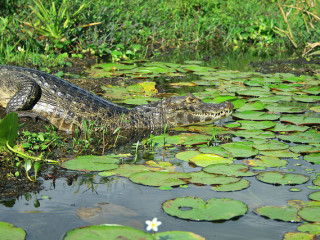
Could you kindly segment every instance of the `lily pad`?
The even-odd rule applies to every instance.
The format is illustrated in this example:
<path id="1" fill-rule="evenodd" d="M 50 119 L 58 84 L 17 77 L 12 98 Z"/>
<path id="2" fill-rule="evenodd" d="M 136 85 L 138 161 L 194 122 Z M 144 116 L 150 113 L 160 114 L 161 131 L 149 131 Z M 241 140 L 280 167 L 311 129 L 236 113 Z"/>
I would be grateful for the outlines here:
<path id="1" fill-rule="evenodd" d="M 317 164 L 320 164 L 320 153 L 311 153 L 311 154 L 304 156 L 304 159 L 305 161 Z"/>
<path id="2" fill-rule="evenodd" d="M 192 158 L 200 154 L 202 154 L 198 151 L 183 151 L 185 152 L 180 152 L 175 155 L 176 158 L 180 160 L 187 161 L 187 162 Z"/>
<path id="3" fill-rule="evenodd" d="M 304 102 L 308 102 L 308 103 L 320 101 L 320 96 L 316 96 L 304 95 L 295 95 L 297 96 L 293 96 L 293 99 L 297 101 Z"/>
<path id="4" fill-rule="evenodd" d="M 257 156 L 258 159 L 249 160 L 243 161 L 251 166 L 256 167 L 283 167 L 287 165 L 288 163 L 289 162 L 285 160 L 281 160 L 277 157 L 271 156 Z"/>
<path id="5" fill-rule="evenodd" d="M 250 186 L 250 182 L 249 181 L 245 179 L 241 179 L 240 181 L 234 183 L 224 184 L 212 187 L 211 189 L 218 192 L 224 192 L 239 191 L 249 187 Z"/>
<path id="6" fill-rule="evenodd" d="M 250 157 L 258 154 L 258 150 L 253 148 L 253 147 L 248 145 L 245 143 L 238 142 L 235 142 L 231 143 L 221 144 L 220 146 L 231 153 L 233 157 Z"/>
<path id="7" fill-rule="evenodd" d="M 248 130 L 239 130 L 235 132 L 234 131 L 234 135 L 239 136 L 237 137 L 252 138 L 264 138 L 262 139 L 270 138 L 274 138 L 275 136 L 275 134 L 271 132 L 267 131 L 265 131 L 258 129 L 252 129 Z"/>
<path id="8" fill-rule="evenodd" d="M 300 126 L 288 124 L 276 123 L 276 124 L 272 129 L 271 127 L 270 131 L 279 132 L 303 132 L 309 129 L 309 127 L 305 126 Z"/>
<path id="9" fill-rule="evenodd" d="M 210 153 L 219 155 L 226 158 L 231 158 L 232 156 L 232 154 L 226 150 L 221 147 L 216 146 L 210 147 L 206 146 L 208 147 L 203 147 L 199 148 L 199 151 L 203 153 Z"/>
<path id="10" fill-rule="evenodd" d="M 311 222 L 320 222 L 320 206 L 311 206 L 309 207 L 303 207 L 303 208 L 299 210 L 298 214 L 305 220 Z"/>
<path id="11" fill-rule="evenodd" d="M 315 236 L 311 234 L 302 232 L 286 232 L 284 235 L 283 240 L 313 240 Z"/>
<path id="12" fill-rule="evenodd" d="M 188 182 L 196 184 L 212 185 L 219 184 L 224 184 L 237 182 L 241 180 L 241 178 L 224 176 L 220 176 L 215 174 L 208 173 L 206 172 L 200 171 L 198 172 L 191 172 L 187 173 L 191 176 L 191 179 L 188 179 Z"/>
<path id="13" fill-rule="evenodd" d="M 282 139 L 282 140 L 299 143 L 320 143 L 320 134 L 317 132 L 313 130 L 310 130 L 303 133 L 296 133 L 285 135 L 278 135 L 278 138 Z"/>
<path id="14" fill-rule="evenodd" d="M 315 112 L 320 113 L 320 106 L 313 106 L 315 107 L 311 107 L 310 110 Z"/>
<path id="15" fill-rule="evenodd" d="M 294 185 L 301 184 L 305 183 L 309 181 L 309 177 L 305 175 L 301 174 L 286 173 L 284 172 L 271 171 L 269 172 L 264 172 L 260 173 L 255 177 L 259 180 L 263 182 L 271 184 L 288 185 Z"/>
<path id="16" fill-rule="evenodd" d="M 227 175 L 228 176 L 240 177 L 241 176 L 253 176 L 257 174 L 255 173 L 250 171 L 250 169 L 247 165 L 239 164 L 217 164 L 213 165 L 210 165 L 204 168 L 203 171 L 210 173 Z"/>
<path id="17" fill-rule="evenodd" d="M 274 127 L 277 124 L 271 121 L 254 121 L 240 120 L 236 122 L 239 123 L 240 123 L 239 129 L 245 129 L 249 130 L 254 129 L 266 129 Z M 228 126 L 227 124 L 226 126 Z"/>
<path id="18" fill-rule="evenodd" d="M 260 103 L 262 102 L 256 101 L 258 102 L 251 103 L 247 103 L 242 106 L 238 108 L 238 111 L 256 111 L 263 110 L 265 109 L 264 104 Z"/>
<path id="19" fill-rule="evenodd" d="M 169 231 L 167 232 L 163 232 L 155 233 L 156 239 L 160 239 L 158 240 L 165 239 L 184 240 L 205 240 L 205 238 L 201 236 L 191 232 L 175 231 Z"/>
<path id="20" fill-rule="evenodd" d="M 229 164 L 233 163 L 233 160 L 225 158 L 219 155 L 213 154 L 199 154 L 201 155 L 196 155 L 196 156 L 191 158 L 190 161 L 191 162 L 198 166 L 205 167 L 212 164 L 226 163 Z"/>
<path id="21" fill-rule="evenodd" d="M 298 226 L 297 230 L 303 232 L 307 232 L 311 234 L 320 234 L 320 223 L 307 223 L 303 224 L 299 226 Z"/>
<path id="22" fill-rule="evenodd" d="M 260 144 L 254 144 L 253 147 L 259 150 L 279 150 L 288 149 L 289 147 L 289 145 L 282 142 L 280 142 L 275 140 L 271 140 L 266 143 Z"/>
<path id="23" fill-rule="evenodd" d="M 300 156 L 299 154 L 291 152 L 288 150 L 263 150 L 258 152 L 261 154 L 267 156 L 281 157 L 286 158 L 296 158 Z"/>
<path id="24" fill-rule="evenodd" d="M 165 170 L 165 168 L 163 167 L 153 167 L 145 165 L 129 164 L 123 164 L 118 166 L 120 167 L 118 168 L 113 170 L 101 172 L 98 174 L 101 176 L 107 177 L 109 176 L 118 175 L 124 177 L 128 177 L 135 173 L 139 172 L 148 171 L 154 171 Z"/>
<path id="25" fill-rule="evenodd" d="M 265 107 L 269 112 L 274 113 L 302 113 L 306 111 L 307 110 L 297 107 L 293 107 L 277 104 L 266 104 Z"/>
<path id="26" fill-rule="evenodd" d="M 231 199 L 225 198 L 212 198 L 204 202 L 201 198 L 189 197 L 179 197 L 181 198 L 172 199 L 165 202 L 162 205 L 163 210 L 168 214 L 179 218 L 200 221 L 210 221 L 227 220 L 244 215 L 247 211 L 247 206 L 243 202 Z"/>
<path id="27" fill-rule="evenodd" d="M 188 179 L 192 177 L 188 174 L 187 173 L 175 172 L 158 172 L 146 171 L 144 172 L 140 172 L 130 175 L 129 179 L 133 182 L 136 183 L 149 186 L 176 186 L 181 185 L 186 183 L 181 179 Z"/>
<path id="28" fill-rule="evenodd" d="M 238 112 L 233 114 L 233 116 L 241 119 L 250 120 L 276 120 L 280 118 L 280 115 L 274 114 L 268 114 L 263 112 L 253 111 L 241 111 L 243 112 Z"/>
<path id="29" fill-rule="evenodd" d="M 320 152 L 320 146 L 310 145 L 298 145 L 290 147 L 290 149 L 292 152 L 301 153 L 307 153 Z"/>
<path id="30" fill-rule="evenodd" d="M 26 235 L 25 231 L 21 228 L 18 228 L 9 223 L 5 222 L 0 222 L 0 233 L 1 239 L 12 240 L 24 240 L 26 236 Z"/>
<path id="31" fill-rule="evenodd" d="M 119 160 L 116 158 L 108 156 L 100 156 L 88 155 L 86 156 L 79 156 L 74 159 L 69 160 L 62 163 L 62 167 L 72 170 L 87 171 L 99 171 L 112 170 L 118 168 L 118 165 L 116 164 Z"/>
<path id="32" fill-rule="evenodd" d="M 262 216 L 267 217 L 271 219 L 279 220 L 289 222 L 299 222 L 302 220 L 301 219 L 298 215 L 298 210 L 296 207 L 290 206 L 277 207 L 273 206 L 263 206 L 265 207 L 261 207 L 254 210 L 254 212 Z"/>
<path id="33" fill-rule="evenodd" d="M 96 240 L 106 240 L 127 239 L 141 239 L 150 240 L 154 239 L 152 235 L 148 234 L 143 231 L 130 227 L 124 226 L 102 225 L 91 225 L 93 226 L 82 227 L 71 230 L 67 232 L 63 239 L 66 240 L 89 240 L 87 239 Z"/>
<path id="34" fill-rule="evenodd" d="M 313 180 L 313 184 L 317 186 L 320 186 L 320 176 L 317 177 L 317 178 Z"/>
<path id="35" fill-rule="evenodd" d="M 294 123 L 292 124 L 301 125 L 307 125 L 320 124 L 320 118 L 314 117 L 307 117 L 303 115 L 297 115 L 287 114 L 289 115 L 285 115 L 281 116 L 280 121 L 285 122 Z"/>
<path id="36" fill-rule="evenodd" d="M 316 201 L 320 201 L 320 191 L 315 191 L 317 192 L 314 192 L 310 194 L 309 193 L 309 197 L 308 195 L 309 199 Z"/>

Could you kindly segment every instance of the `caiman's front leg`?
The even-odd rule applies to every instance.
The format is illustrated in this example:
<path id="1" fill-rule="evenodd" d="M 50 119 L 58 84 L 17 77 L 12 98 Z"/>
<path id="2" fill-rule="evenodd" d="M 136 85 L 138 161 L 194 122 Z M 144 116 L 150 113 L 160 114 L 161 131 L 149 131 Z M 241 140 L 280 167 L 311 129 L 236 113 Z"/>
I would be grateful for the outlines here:
<path id="1" fill-rule="evenodd" d="M 41 87 L 30 77 L 24 74 L 20 73 L 15 73 L 12 77 L 14 78 L 12 84 L 16 84 L 15 88 L 16 92 L 11 98 L 8 103 L 6 107 L 6 113 L 15 112 L 17 113 L 19 117 L 30 117 L 35 120 L 37 118 L 47 121 L 47 119 L 41 115 L 35 112 L 31 111 L 34 106 L 39 100 L 41 96 Z"/>

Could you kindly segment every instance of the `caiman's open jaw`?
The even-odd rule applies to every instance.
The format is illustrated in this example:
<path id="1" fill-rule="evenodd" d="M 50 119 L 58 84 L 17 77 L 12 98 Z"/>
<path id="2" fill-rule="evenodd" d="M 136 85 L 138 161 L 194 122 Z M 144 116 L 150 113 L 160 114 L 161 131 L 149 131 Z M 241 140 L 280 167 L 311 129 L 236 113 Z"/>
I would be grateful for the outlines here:
<path id="1" fill-rule="evenodd" d="M 232 103 L 227 101 L 219 104 L 204 103 L 199 99 L 193 96 L 191 93 L 182 98 L 171 98 L 175 100 L 168 103 L 164 105 L 165 109 L 164 110 L 168 125 L 171 127 L 179 126 L 198 125 L 204 125 L 211 124 L 216 121 L 220 119 L 228 117 L 232 113 L 233 107 L 234 107 Z"/>

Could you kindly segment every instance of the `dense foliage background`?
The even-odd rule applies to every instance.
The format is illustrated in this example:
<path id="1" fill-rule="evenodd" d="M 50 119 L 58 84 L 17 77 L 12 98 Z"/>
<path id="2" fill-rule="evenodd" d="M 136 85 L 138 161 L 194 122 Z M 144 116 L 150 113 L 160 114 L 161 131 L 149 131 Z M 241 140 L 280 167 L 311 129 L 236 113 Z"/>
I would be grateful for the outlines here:
<path id="1" fill-rule="evenodd" d="M 47 64 L 64 64 L 64 58 L 72 54 L 89 53 L 102 57 L 110 57 L 114 60 L 150 55 L 170 49 L 179 49 L 190 48 L 204 50 L 212 50 L 213 54 L 223 51 L 253 51 L 257 53 L 268 53 L 283 50 L 297 49 L 305 53 L 310 50 L 315 50 L 320 44 L 319 40 L 320 32 L 320 6 L 317 0 L 295 0 L 285 1 L 263 0 L 250 0 L 239 2 L 235 0 L 226 1 L 222 0 L 97 0 L 93 1 L 83 0 L 50 0 L 46 1 L 36 0 L 0 0 L 0 58 L 2 63 L 30 63 L 38 65 Z M 64 53 L 61 58 L 56 58 Z"/>

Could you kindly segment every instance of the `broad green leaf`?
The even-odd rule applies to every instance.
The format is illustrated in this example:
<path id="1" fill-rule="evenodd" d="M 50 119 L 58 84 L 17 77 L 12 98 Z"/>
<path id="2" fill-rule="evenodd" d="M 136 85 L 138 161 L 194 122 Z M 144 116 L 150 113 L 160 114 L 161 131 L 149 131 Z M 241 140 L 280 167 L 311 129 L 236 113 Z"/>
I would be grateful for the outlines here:
<path id="1" fill-rule="evenodd" d="M 118 165 L 116 164 L 119 160 L 117 158 L 111 157 L 107 155 L 105 156 L 100 156 L 88 155 L 86 156 L 78 156 L 77 158 L 66 161 L 62 163 L 62 167 L 72 170 L 87 171 L 99 171 L 112 170 L 118 168 Z"/>
<path id="2" fill-rule="evenodd" d="M 93 226 L 82 227 L 71 230 L 67 232 L 63 239 L 66 240 L 105 240 L 128 239 L 141 239 L 150 240 L 154 239 L 153 236 L 140 230 L 130 227 L 123 226 L 105 225 L 91 225 Z"/>
<path id="3" fill-rule="evenodd" d="M 242 179 L 240 178 L 235 177 L 237 176 L 231 177 L 220 175 L 213 174 L 201 171 L 197 172 L 191 172 L 187 173 L 191 176 L 191 179 L 188 179 L 188 182 L 196 184 L 212 185 L 223 184 L 238 182 Z"/>
<path id="4" fill-rule="evenodd" d="M 250 171 L 250 169 L 247 165 L 239 164 L 213 164 L 215 165 L 210 165 L 204 168 L 203 171 L 210 173 L 218 174 L 222 174 L 228 176 L 240 177 L 249 176 L 253 176 L 257 174 L 255 173 Z"/>
<path id="5" fill-rule="evenodd" d="M 260 173 L 257 175 L 256 176 L 257 179 L 263 182 L 271 184 L 290 185 L 302 184 L 308 181 L 309 181 L 309 177 L 305 175 L 301 174 L 286 173 L 284 172 L 271 171 L 269 172 L 264 172 Z"/>
<path id="6" fill-rule="evenodd" d="M 247 206 L 242 202 L 236 200 L 224 198 L 212 198 L 206 201 L 205 201 L 200 198 L 190 197 L 179 197 L 181 198 L 172 199 L 165 202 L 162 205 L 163 210 L 168 214 L 179 218 L 200 221 L 210 221 L 227 220 L 231 219 L 235 217 L 244 215 L 247 211 Z"/>
<path id="7" fill-rule="evenodd" d="M 161 172 L 143 171 L 145 172 L 140 172 L 132 174 L 129 178 L 132 182 L 144 185 L 151 186 L 176 186 L 181 185 L 186 183 L 180 179 L 188 179 L 192 177 L 188 174 L 187 173 L 175 172 Z"/>
<path id="8" fill-rule="evenodd" d="M 26 233 L 22 228 L 18 228 L 9 223 L 5 222 L 0 222 L 0 233 L 1 239 L 10 240 L 24 240 L 26 236 Z"/>
<path id="9" fill-rule="evenodd" d="M 238 142 L 232 142 L 234 143 L 229 143 L 221 144 L 220 146 L 231 153 L 233 157 L 250 157 L 258 154 L 258 150 L 253 148 L 251 146 L 244 143 Z"/>
<path id="10" fill-rule="evenodd" d="M 256 213 L 265 217 L 267 217 L 271 219 L 279 220 L 289 222 L 299 222 L 302 220 L 301 219 L 298 215 L 298 210 L 296 207 L 288 206 L 281 207 L 269 206 L 264 206 L 266 207 L 261 207 L 254 210 Z"/>
<path id="11" fill-rule="evenodd" d="M 248 181 L 249 180 L 243 179 L 239 181 L 234 183 L 224 184 L 215 186 L 211 188 L 211 190 L 219 192 L 224 192 L 239 191 L 249 187 L 250 186 L 250 182 Z"/>
<path id="12" fill-rule="evenodd" d="M 12 148 L 14 144 L 14 142 L 18 136 L 18 115 L 14 112 L 7 114 L 4 118 L 0 120 L 0 148 L 6 148 L 6 144 L 8 141 L 8 143 Z"/>
<path id="13" fill-rule="evenodd" d="M 205 167 L 212 164 L 226 163 L 229 164 L 233 163 L 233 160 L 225 158 L 219 155 L 213 154 L 199 154 L 201 155 L 197 155 L 191 158 L 190 161 L 191 162 L 198 166 Z"/>
<path id="14" fill-rule="evenodd" d="M 305 220 L 311 222 L 320 222 L 320 206 L 315 206 L 313 207 L 304 207 L 301 209 L 300 209 L 298 213 L 300 217 L 301 217 Z"/>

